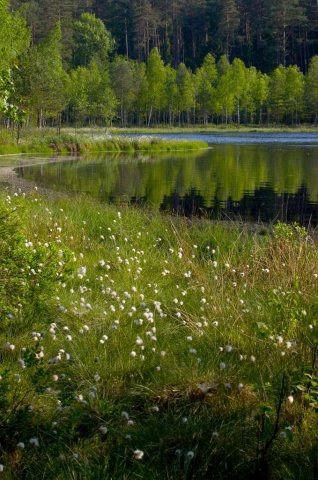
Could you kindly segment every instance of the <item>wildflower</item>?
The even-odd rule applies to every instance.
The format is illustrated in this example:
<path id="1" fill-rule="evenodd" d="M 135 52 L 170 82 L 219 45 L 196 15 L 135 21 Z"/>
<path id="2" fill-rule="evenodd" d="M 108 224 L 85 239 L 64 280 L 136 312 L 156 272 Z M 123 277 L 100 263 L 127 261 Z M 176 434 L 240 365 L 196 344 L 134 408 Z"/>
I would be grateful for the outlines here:
<path id="1" fill-rule="evenodd" d="M 294 403 L 294 397 L 291 395 L 289 395 L 288 398 L 289 403 L 292 404 Z"/>
<path id="2" fill-rule="evenodd" d="M 82 279 L 86 274 L 87 272 L 87 268 L 84 266 L 82 266 L 77 270 L 77 274 L 78 278 Z"/>
<path id="3" fill-rule="evenodd" d="M 17 444 L 17 448 L 22 449 L 26 448 L 25 447 L 25 446 L 24 442 L 20 442 Z"/>
<path id="4" fill-rule="evenodd" d="M 99 429 L 100 433 L 104 435 L 106 434 L 108 430 L 106 426 L 101 426 Z"/>
<path id="5" fill-rule="evenodd" d="M 143 456 L 144 456 L 144 452 L 138 449 L 134 451 L 133 454 L 134 458 L 137 460 L 142 460 Z"/>
<path id="6" fill-rule="evenodd" d="M 96 393 L 94 391 L 90 391 L 88 396 L 90 400 L 92 400 L 96 398 Z"/>
<path id="7" fill-rule="evenodd" d="M 226 368 L 226 364 L 223 362 L 221 362 L 220 365 L 219 364 L 221 370 L 224 370 Z"/>
<path id="8" fill-rule="evenodd" d="M 194 457 L 194 452 L 192 451 L 188 451 L 186 455 L 189 460 L 193 459 Z"/>
<path id="9" fill-rule="evenodd" d="M 227 345 L 225 348 L 226 352 L 230 353 L 231 351 L 232 353 L 233 347 L 231 345 Z"/>
<path id="10" fill-rule="evenodd" d="M 39 441 L 37 437 L 33 437 L 29 439 L 29 443 L 34 446 L 37 447 L 39 447 Z"/>
<path id="11" fill-rule="evenodd" d="M 4 465 L 2 464 L 0 464 L 0 472 L 3 472 L 4 470 Z"/>
<path id="12" fill-rule="evenodd" d="M 25 367 L 26 369 L 25 361 L 23 359 L 19 359 L 18 362 L 19 366 L 24 369 Z"/>

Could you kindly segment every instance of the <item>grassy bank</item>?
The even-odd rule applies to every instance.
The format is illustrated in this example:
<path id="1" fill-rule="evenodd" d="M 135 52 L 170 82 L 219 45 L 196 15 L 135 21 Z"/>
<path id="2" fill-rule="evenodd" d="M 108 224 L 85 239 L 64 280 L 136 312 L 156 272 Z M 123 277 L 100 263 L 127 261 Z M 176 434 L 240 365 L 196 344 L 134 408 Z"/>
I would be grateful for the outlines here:
<path id="1" fill-rule="evenodd" d="M 92 152 L 123 152 L 127 153 L 144 152 L 158 152 L 181 151 L 197 150 L 207 148 L 207 143 L 202 141 L 174 140 L 164 140 L 153 138 L 133 138 L 123 137 L 107 134 L 103 131 L 96 135 L 89 135 L 70 133 L 61 133 L 61 135 L 53 135 L 49 130 L 44 132 L 38 131 L 26 132 L 19 141 L 18 143 L 5 132 L 0 133 L 0 155 L 26 153 L 61 154 L 86 154 Z"/>
<path id="2" fill-rule="evenodd" d="M 192 222 L 139 210 L 95 204 L 86 199 L 46 201 L 35 193 L 25 197 L 19 194 L 0 200 L 0 268 L 1 428 L 0 461 L 3 478 L 62 479 L 260 479 L 315 479 L 318 466 L 317 319 L 318 253 L 316 242 L 302 229 L 279 224 L 271 231 L 198 220 Z"/>
<path id="3" fill-rule="evenodd" d="M 265 126 L 252 125 L 248 126 L 244 125 L 229 124 L 218 125 L 211 124 L 207 125 L 191 125 L 187 127 L 179 127 L 166 125 L 161 127 L 139 128 L 132 127 L 130 128 L 114 128 L 109 130 L 115 134 L 118 133 L 134 133 L 138 134 L 157 133 L 201 133 L 199 132 L 206 133 L 318 133 L 318 128 L 310 124 L 311 125 L 303 125 L 294 127 L 285 125 L 277 126 L 273 125 Z"/>

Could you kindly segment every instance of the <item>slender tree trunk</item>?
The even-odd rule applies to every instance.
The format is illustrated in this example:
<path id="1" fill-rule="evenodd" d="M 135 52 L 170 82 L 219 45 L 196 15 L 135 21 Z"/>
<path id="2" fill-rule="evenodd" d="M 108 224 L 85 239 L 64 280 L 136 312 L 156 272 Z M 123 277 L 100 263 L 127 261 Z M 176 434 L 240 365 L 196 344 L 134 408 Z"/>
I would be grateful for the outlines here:
<path id="1" fill-rule="evenodd" d="M 152 117 L 153 111 L 153 106 L 152 103 L 150 109 L 149 113 L 148 122 L 148 127 L 150 127 Z"/>
<path id="2" fill-rule="evenodd" d="M 128 61 L 129 58 L 129 51 L 128 34 L 127 22 L 127 18 L 125 15 L 125 35 L 126 51 L 126 57 Z"/>
<path id="3" fill-rule="evenodd" d="M 237 122 L 239 126 L 240 124 L 240 100 L 238 100 L 237 107 Z"/>

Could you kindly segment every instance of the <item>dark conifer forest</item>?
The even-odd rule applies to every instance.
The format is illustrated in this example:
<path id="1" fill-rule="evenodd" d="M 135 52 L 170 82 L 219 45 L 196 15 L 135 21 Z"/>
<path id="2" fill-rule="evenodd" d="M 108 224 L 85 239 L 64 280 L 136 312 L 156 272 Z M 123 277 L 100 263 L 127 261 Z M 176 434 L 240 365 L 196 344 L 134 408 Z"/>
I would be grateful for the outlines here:
<path id="1" fill-rule="evenodd" d="M 101 19 L 115 40 L 117 53 L 141 61 L 146 61 L 152 48 L 157 47 L 164 61 L 176 67 L 182 62 L 192 68 L 198 67 L 207 53 L 213 53 L 217 58 L 226 53 L 230 59 L 240 57 L 247 66 L 254 66 L 264 72 L 270 72 L 278 65 L 288 66 L 296 63 L 304 72 L 308 69 L 310 58 L 318 52 L 318 5 L 316 0 L 215 0 L 67 0 L 63 1 L 35 0 L 28 2 L 21 0 L 12 0 L 11 7 L 15 9 L 28 4 L 27 18 L 32 30 L 32 40 L 36 43 L 44 38 L 57 21 L 62 21 L 66 55 L 73 35 L 73 19 L 78 17 L 83 13 L 90 13 Z"/>

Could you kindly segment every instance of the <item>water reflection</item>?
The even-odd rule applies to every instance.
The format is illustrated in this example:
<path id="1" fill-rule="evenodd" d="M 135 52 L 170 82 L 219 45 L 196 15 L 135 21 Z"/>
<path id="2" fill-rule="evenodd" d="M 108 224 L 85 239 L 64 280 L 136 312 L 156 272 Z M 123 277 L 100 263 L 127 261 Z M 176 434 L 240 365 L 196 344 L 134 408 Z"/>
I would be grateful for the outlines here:
<path id="1" fill-rule="evenodd" d="M 271 221 L 277 219 L 288 221 L 296 220 L 306 225 L 310 220 L 315 225 L 318 221 L 318 145 L 235 145 L 214 145 L 211 150 L 195 154 L 132 156 L 127 157 L 107 155 L 72 161 L 31 166 L 16 169 L 20 176 L 53 188 L 88 194 L 107 202 L 149 204 L 158 209 L 167 210 L 186 215 L 201 215 L 233 217 L 238 216 L 245 220 Z"/>
<path id="2" fill-rule="evenodd" d="M 318 225 L 318 210 L 317 205 L 309 201 L 309 197 L 306 187 L 301 187 L 296 194 L 278 194 L 269 186 L 264 186 L 256 190 L 253 195 L 246 193 L 240 201 L 234 201 L 230 196 L 226 203 L 220 202 L 216 196 L 211 207 L 207 207 L 205 200 L 200 193 L 193 189 L 182 198 L 176 191 L 170 196 L 165 196 L 160 208 L 163 211 L 171 211 L 180 215 L 191 216 L 203 216 L 211 218 L 232 219 L 238 219 L 245 221 L 272 222 L 278 220 L 289 223 L 295 221 L 303 225 Z"/>

